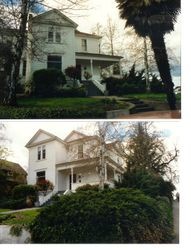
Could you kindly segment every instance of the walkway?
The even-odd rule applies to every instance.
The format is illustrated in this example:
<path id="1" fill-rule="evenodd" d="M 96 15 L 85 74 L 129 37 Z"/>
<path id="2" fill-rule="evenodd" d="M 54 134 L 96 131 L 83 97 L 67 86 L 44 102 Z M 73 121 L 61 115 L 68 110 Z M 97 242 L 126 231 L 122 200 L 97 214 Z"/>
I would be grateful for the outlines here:
<path id="1" fill-rule="evenodd" d="M 180 119 L 181 117 L 181 111 L 179 110 L 175 111 L 154 111 L 139 113 L 130 115 L 122 116 L 117 117 L 120 119 Z"/>
<path id="2" fill-rule="evenodd" d="M 4 212 L 0 212 L 0 214 L 10 214 L 20 212 L 34 210 L 40 209 L 40 207 L 35 207 L 31 208 L 28 208 L 24 209 L 14 210 Z"/>

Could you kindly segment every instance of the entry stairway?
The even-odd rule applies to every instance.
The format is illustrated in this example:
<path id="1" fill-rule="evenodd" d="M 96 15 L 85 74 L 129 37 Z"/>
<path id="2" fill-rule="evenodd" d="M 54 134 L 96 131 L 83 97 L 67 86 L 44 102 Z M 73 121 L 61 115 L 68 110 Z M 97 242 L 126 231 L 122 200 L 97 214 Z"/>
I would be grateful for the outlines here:
<path id="1" fill-rule="evenodd" d="M 42 207 L 43 206 L 50 205 L 52 202 L 52 198 L 53 196 L 57 196 L 68 195 L 72 193 L 71 190 L 67 189 L 69 190 L 61 191 L 57 192 L 53 191 L 48 192 L 45 194 L 42 192 L 39 193 L 38 200 L 38 206 Z"/>
<path id="2" fill-rule="evenodd" d="M 106 94 L 106 85 L 104 82 L 103 84 L 98 81 L 99 80 L 91 79 L 93 80 L 85 81 L 82 82 L 86 88 L 87 94 L 87 96 L 102 96 Z"/>

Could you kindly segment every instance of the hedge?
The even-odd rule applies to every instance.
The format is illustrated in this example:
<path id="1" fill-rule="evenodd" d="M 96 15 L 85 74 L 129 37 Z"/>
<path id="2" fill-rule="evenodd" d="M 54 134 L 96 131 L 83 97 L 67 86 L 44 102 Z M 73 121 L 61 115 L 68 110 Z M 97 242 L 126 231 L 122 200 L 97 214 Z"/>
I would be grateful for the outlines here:
<path id="1" fill-rule="evenodd" d="M 42 70 L 38 70 L 33 73 L 32 82 L 32 86 L 33 92 L 35 96 L 47 97 L 51 97 L 54 96 L 58 88 L 66 83 L 65 75 L 59 70 L 55 69 L 40 69 Z"/>
<path id="2" fill-rule="evenodd" d="M 86 118 L 93 119 L 100 118 L 104 118 L 106 117 L 106 113 L 104 110 L 100 109 L 93 109 L 89 110 L 69 109 L 65 109 L 60 107 L 56 108 L 28 108 L 16 107 L 18 108 L 10 107 L 5 107 L 1 106 L 0 109 L 0 119 L 65 119 Z"/>
<path id="3" fill-rule="evenodd" d="M 32 185 L 28 185 L 22 184 L 17 186 L 13 189 L 13 193 L 12 194 L 14 199 L 25 199 L 26 201 L 27 196 L 29 196 L 35 201 L 36 201 L 37 193 L 37 189 Z"/>
<path id="4" fill-rule="evenodd" d="M 64 196 L 52 205 L 44 208 L 31 224 L 30 229 L 33 244 L 34 243 L 170 243 L 173 238 L 173 230 L 171 209 L 168 203 L 162 200 L 157 200 L 145 195 L 139 191 L 131 189 L 109 189 L 104 191 L 88 191 L 78 192 L 69 196 Z"/>
<path id="5" fill-rule="evenodd" d="M 25 208 L 27 207 L 26 200 L 27 199 L 23 198 L 22 199 L 18 199 L 14 200 L 16 199 L 5 200 L 7 201 L 3 200 L 5 201 L 0 201 L 0 206 L 1 208 L 10 209 L 20 209 Z"/>

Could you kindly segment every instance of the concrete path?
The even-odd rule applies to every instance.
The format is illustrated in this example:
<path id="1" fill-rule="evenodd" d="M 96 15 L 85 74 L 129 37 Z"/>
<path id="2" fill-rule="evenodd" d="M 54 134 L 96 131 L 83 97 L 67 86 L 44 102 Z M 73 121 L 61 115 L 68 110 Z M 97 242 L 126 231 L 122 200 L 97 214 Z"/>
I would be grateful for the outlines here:
<path id="1" fill-rule="evenodd" d="M 172 243 L 177 244 L 179 243 L 179 203 L 176 199 L 173 203 L 173 214 L 174 228 L 175 238 Z"/>

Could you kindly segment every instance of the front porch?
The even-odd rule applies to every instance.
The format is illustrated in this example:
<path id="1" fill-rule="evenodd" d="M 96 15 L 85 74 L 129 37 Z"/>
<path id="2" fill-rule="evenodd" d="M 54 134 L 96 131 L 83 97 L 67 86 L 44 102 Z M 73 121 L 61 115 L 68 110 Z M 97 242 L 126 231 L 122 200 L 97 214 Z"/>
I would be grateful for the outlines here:
<path id="1" fill-rule="evenodd" d="M 85 76 L 84 78 L 84 73 L 86 72 L 90 73 L 92 77 L 90 78 L 93 80 L 101 81 L 103 78 L 103 73 L 107 75 L 104 76 L 108 77 L 111 76 L 120 77 L 122 72 L 121 71 L 120 60 L 123 58 L 120 56 L 114 56 L 110 55 L 98 54 L 88 53 L 76 52 L 76 64 L 79 69 L 80 69 L 81 73 L 81 79 L 79 80 L 86 80 Z M 118 65 L 118 70 L 117 70 L 113 67 L 111 67 L 115 65 Z"/>
<path id="2" fill-rule="evenodd" d="M 60 164 L 57 165 L 57 181 L 55 189 L 59 192 L 67 190 L 75 191 L 78 187 L 83 186 L 87 184 L 94 185 L 99 185 L 100 180 L 98 172 L 97 164 L 95 163 L 98 163 L 97 159 L 95 160 L 85 160 L 84 162 L 80 163 L 75 162 Z M 104 170 L 104 183 L 108 184 L 110 187 L 114 187 L 114 180 L 120 180 L 121 176 L 121 171 L 117 170 L 118 169 L 107 162 L 105 165 Z"/>

